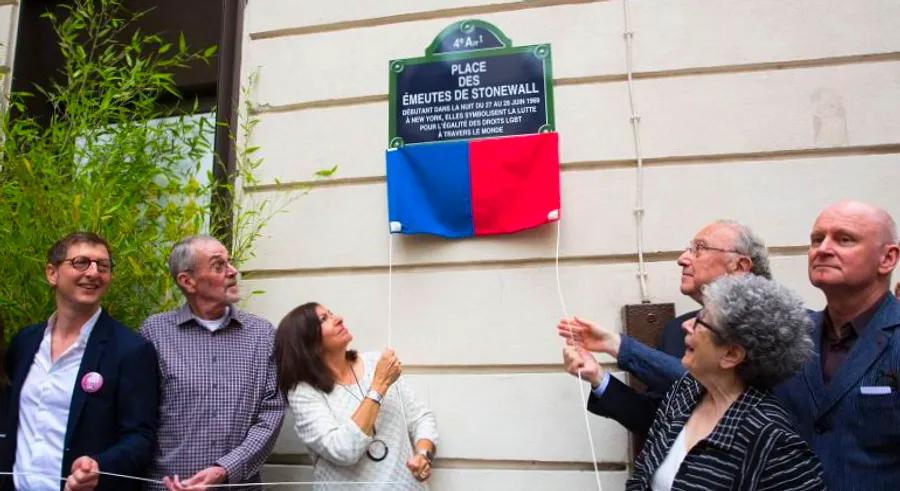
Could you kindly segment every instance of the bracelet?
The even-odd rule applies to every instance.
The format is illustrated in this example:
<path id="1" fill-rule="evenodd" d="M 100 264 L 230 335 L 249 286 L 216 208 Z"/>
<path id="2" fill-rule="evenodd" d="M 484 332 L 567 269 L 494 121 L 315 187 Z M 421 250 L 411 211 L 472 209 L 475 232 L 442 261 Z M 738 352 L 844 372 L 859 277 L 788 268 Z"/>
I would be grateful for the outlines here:
<path id="1" fill-rule="evenodd" d="M 435 455 L 433 451 L 422 448 L 418 448 L 415 454 L 424 456 L 429 463 L 429 464 L 433 461 L 434 455 Z"/>
<path id="2" fill-rule="evenodd" d="M 381 405 L 383 399 L 383 395 L 376 390 L 370 388 L 365 397 L 372 400 L 376 403 L 380 405 Z"/>

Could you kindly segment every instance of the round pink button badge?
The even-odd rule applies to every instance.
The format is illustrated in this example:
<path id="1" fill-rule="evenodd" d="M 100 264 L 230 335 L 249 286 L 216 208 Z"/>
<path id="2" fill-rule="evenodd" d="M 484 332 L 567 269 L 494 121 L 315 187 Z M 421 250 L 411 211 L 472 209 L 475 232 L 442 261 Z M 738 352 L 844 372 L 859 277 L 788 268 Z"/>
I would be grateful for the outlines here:
<path id="1" fill-rule="evenodd" d="M 102 375 L 96 372 L 90 372 L 85 374 L 81 380 L 81 387 L 85 392 L 90 393 L 94 393 L 98 391 L 102 388 L 103 383 L 103 379 Z"/>

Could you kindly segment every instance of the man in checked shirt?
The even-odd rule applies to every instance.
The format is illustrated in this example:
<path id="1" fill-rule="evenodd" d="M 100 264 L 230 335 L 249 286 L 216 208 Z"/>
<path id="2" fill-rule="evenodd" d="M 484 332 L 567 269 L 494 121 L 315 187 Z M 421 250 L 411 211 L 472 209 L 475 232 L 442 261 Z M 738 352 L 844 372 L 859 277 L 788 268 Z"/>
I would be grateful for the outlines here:
<path id="1" fill-rule="evenodd" d="M 205 489 L 208 484 L 260 483 L 259 471 L 271 451 L 281 426 L 285 405 L 284 399 L 277 389 L 273 350 L 274 327 L 265 319 L 240 310 L 234 305 L 239 299 L 237 271 L 229 261 L 228 250 L 217 240 L 208 236 L 199 235 L 186 238 L 175 245 L 168 259 L 169 270 L 187 301 L 180 309 L 150 316 L 142 325 L 141 332 L 158 350 L 161 385 L 158 444 L 149 477 L 162 480 L 167 490 L 173 491 Z M 252 486 L 243 489 L 259 489 Z"/>

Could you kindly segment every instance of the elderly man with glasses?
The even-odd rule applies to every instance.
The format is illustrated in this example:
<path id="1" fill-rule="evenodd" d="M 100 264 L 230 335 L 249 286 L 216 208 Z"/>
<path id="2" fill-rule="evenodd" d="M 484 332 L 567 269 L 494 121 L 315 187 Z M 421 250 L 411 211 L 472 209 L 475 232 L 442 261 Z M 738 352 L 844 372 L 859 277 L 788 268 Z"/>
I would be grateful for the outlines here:
<path id="1" fill-rule="evenodd" d="M 596 414 L 615 420 L 634 433 L 644 435 L 650 427 L 657 405 L 674 379 L 684 373 L 680 365 L 674 366 L 667 361 L 680 359 L 684 353 L 684 334 L 681 328 L 683 322 L 696 316 L 696 310 L 675 318 L 664 325 L 658 349 L 671 357 L 659 357 L 657 351 L 628 336 L 611 331 L 579 318 L 561 319 L 557 327 L 558 334 L 567 339 L 568 344 L 564 350 L 564 362 L 567 371 L 591 383 L 592 389 L 587 408 Z M 749 227 L 731 220 L 718 220 L 703 227 L 694 237 L 676 262 L 682 269 L 680 292 L 702 304 L 702 287 L 725 275 L 750 273 L 770 279 L 768 255 L 765 245 Z M 647 385 L 648 394 L 640 394 L 602 369 L 588 351 L 602 352 L 616 358 L 620 368 L 629 372 Z"/>
<path id="2" fill-rule="evenodd" d="M 187 301 L 181 308 L 151 316 L 143 323 L 141 332 L 158 350 L 162 377 L 158 445 L 149 476 L 162 480 L 167 490 L 204 489 L 209 485 L 259 483 L 261 468 L 272 449 L 281 427 L 286 402 L 277 387 L 273 350 L 275 330 L 270 322 L 236 307 L 239 297 L 238 274 L 224 245 L 213 237 L 198 235 L 183 239 L 173 247 L 168 260 L 170 273 Z M 240 486 L 241 490 L 260 489 L 258 486 Z M 161 486 L 147 486 L 146 489 L 157 490 Z"/>
<path id="3" fill-rule="evenodd" d="M 7 373 L 10 379 L 8 417 L 0 423 L 0 472 L 14 472 L 13 478 L 5 477 L 0 488 L 40 491 L 59 491 L 63 479 L 65 490 L 137 490 L 137 482 L 99 474 L 100 472 L 142 476 L 149 466 L 154 448 L 157 423 L 157 357 L 152 345 L 111 317 L 99 305 L 110 284 L 113 266 L 109 245 L 103 238 L 91 233 L 80 232 L 68 235 L 55 243 L 48 254 L 44 275 L 54 292 L 56 310 L 47 321 L 23 329 L 11 342 L 6 357 Z"/>

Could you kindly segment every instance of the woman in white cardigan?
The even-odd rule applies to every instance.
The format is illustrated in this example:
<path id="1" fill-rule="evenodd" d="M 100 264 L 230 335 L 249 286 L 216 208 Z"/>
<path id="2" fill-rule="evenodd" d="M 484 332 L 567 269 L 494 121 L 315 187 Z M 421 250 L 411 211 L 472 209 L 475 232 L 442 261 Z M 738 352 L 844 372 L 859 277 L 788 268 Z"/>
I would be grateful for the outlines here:
<path id="1" fill-rule="evenodd" d="M 353 338 L 342 319 L 314 301 L 293 309 L 280 322 L 275 341 L 275 353 L 280 389 L 286 394 L 294 415 L 296 432 L 313 456 L 316 489 L 327 489 L 329 483 L 366 482 L 366 489 L 426 490 L 438 438 L 434 416 L 403 383 L 397 383 L 401 373 L 401 364 L 391 349 L 360 354 L 348 348 Z"/>

